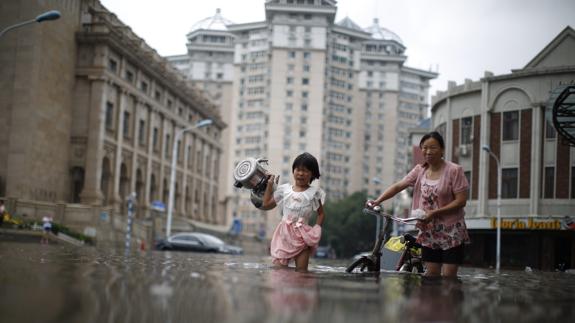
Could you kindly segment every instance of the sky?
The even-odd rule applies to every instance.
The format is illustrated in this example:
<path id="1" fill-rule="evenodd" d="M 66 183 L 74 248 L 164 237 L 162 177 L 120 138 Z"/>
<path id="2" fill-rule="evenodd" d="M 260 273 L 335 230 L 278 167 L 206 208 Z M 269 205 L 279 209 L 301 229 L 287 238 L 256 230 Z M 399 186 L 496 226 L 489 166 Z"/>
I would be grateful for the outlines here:
<path id="1" fill-rule="evenodd" d="M 439 77 L 431 82 L 430 94 L 446 90 L 448 81 L 452 80 L 461 85 L 466 78 L 476 81 L 483 77 L 485 71 L 490 71 L 498 75 L 510 73 L 511 69 L 522 68 L 534 57 L 568 25 L 575 29 L 575 0 L 397 0 L 393 1 L 375 0 L 339 0 L 336 21 L 348 17 L 362 27 L 370 26 L 375 18 L 379 18 L 379 25 L 396 33 L 406 46 L 407 66 L 440 73 Z M 100 0 L 104 6 L 113 12 L 139 36 L 162 56 L 186 54 L 186 35 L 196 22 L 214 15 L 217 8 L 221 8 L 223 17 L 235 23 L 245 23 L 265 20 L 264 0 Z"/>

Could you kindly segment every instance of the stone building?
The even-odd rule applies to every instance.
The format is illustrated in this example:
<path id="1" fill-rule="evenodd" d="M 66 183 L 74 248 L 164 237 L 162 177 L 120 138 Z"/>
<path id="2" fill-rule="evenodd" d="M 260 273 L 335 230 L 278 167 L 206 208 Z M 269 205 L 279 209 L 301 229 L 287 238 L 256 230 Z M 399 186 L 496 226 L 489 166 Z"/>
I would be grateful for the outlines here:
<path id="1" fill-rule="evenodd" d="M 488 71 L 480 81 L 468 81 L 460 85 L 450 82 L 446 92 L 439 92 L 432 98 L 432 127 L 446 135 L 446 158 L 462 165 L 470 184 L 469 199 L 466 208 L 466 220 L 471 233 L 472 242 L 468 261 L 474 264 L 493 265 L 495 261 L 495 242 L 498 181 L 501 181 L 502 252 L 501 266 L 527 266 L 549 270 L 563 266 L 575 268 L 575 216 L 575 149 L 561 140 L 551 122 L 550 116 L 556 92 L 567 85 L 575 85 L 575 32 L 571 27 L 567 27 L 524 67 L 503 75 L 494 75 Z M 496 160 L 481 148 L 486 144 L 501 163 L 502 178 L 498 180 L 498 170 Z"/>
<path id="2" fill-rule="evenodd" d="M 366 190 L 373 194 L 403 175 L 394 170 L 406 163 L 407 129 L 416 125 L 427 116 L 429 81 L 438 74 L 405 66 L 405 45 L 396 34 L 380 26 L 377 19 L 364 29 L 347 17 L 335 23 L 337 8 L 334 0 L 271 0 L 265 2 L 265 21 L 234 24 L 223 18 L 219 9 L 214 16 L 198 22 L 188 36 L 188 53 L 167 58 L 197 84 L 229 106 L 222 106 L 229 129 L 223 143 L 228 156 L 222 172 L 226 177 L 221 180 L 222 199 L 229 220 L 234 211 L 243 218 L 247 232 L 255 232 L 269 217 L 264 216 L 249 202 L 249 197 L 234 189 L 231 173 L 237 163 L 248 157 L 266 157 L 270 162 L 270 171 L 280 175 L 283 182 L 291 181 L 291 162 L 300 152 L 308 151 L 319 159 L 322 173 L 320 184 L 331 200 L 343 198 L 356 191 Z M 270 234 L 276 220 L 267 222 L 267 230 Z M 377 176 L 382 180 L 376 185 L 371 179 Z"/>
<path id="3" fill-rule="evenodd" d="M 167 202 L 173 146 L 176 130 L 192 126 L 202 119 L 213 119 L 212 125 L 186 132 L 178 146 L 175 200 L 175 215 L 183 219 L 191 219 L 209 223 L 222 223 L 224 219 L 217 202 L 219 163 L 222 158 L 221 136 L 225 126 L 216 107 L 175 69 L 97 0 L 65 0 L 35 1 L 4 1 L 0 6 L 0 21 L 7 26 L 32 18 L 44 11 L 55 9 L 61 11 L 62 17 L 57 21 L 23 27 L 7 33 L 0 41 L 0 127 L 0 195 L 25 200 L 45 202 L 76 203 L 95 206 L 108 206 L 117 212 L 123 212 L 127 195 L 133 192 L 137 194 L 138 216 L 146 215 L 153 200 Z"/>

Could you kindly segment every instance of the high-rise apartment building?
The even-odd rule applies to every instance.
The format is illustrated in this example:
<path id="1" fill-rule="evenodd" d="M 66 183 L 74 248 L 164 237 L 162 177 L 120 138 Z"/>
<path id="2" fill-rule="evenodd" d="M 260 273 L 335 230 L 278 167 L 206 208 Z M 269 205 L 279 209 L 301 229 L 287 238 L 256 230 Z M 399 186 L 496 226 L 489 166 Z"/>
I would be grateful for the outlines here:
<path id="1" fill-rule="evenodd" d="M 270 162 L 270 170 L 281 176 L 283 182 L 290 181 L 292 159 L 305 150 L 318 158 L 322 174 L 321 185 L 326 191 L 329 199 L 340 199 L 356 191 L 365 190 L 372 194 L 404 175 L 406 159 L 407 129 L 416 126 L 427 114 L 428 82 L 438 74 L 404 66 L 406 48 L 399 37 L 392 32 L 379 26 L 377 19 L 368 28 L 361 28 L 348 17 L 335 24 L 336 1 L 322 0 L 270 0 L 265 3 L 266 21 L 230 25 L 217 11 L 216 16 L 200 21 L 188 36 L 188 54 L 167 58 L 199 86 L 215 97 L 226 98 L 218 101 L 225 121 L 229 126 L 224 142 L 226 162 L 222 161 L 221 202 L 226 204 L 227 218 L 234 212 L 243 218 L 247 230 L 255 232 L 266 221 L 243 193 L 233 188 L 232 170 L 238 162 L 248 157 L 266 157 Z M 269 229 L 276 223 L 268 223 Z"/>

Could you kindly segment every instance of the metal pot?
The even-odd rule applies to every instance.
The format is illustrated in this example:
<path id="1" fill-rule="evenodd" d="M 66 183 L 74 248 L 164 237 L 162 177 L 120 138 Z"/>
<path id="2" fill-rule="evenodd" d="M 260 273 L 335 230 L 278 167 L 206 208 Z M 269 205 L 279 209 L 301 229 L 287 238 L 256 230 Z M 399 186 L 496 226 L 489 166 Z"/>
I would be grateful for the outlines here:
<path id="1" fill-rule="evenodd" d="M 267 182 L 267 178 L 269 173 L 260 163 L 267 163 L 267 160 L 261 159 L 256 160 L 255 158 L 247 158 L 239 163 L 235 169 L 233 173 L 234 178 L 236 182 L 234 185 L 237 187 L 241 187 L 249 189 L 255 189 L 259 187 L 263 182 Z"/>
<path id="2" fill-rule="evenodd" d="M 250 199 L 253 205 L 258 209 L 265 210 L 262 206 L 263 204 L 263 198 L 268 182 L 268 177 L 271 173 L 261 164 L 267 164 L 267 159 L 262 159 L 248 158 L 241 161 L 234 170 L 233 174 L 235 181 L 234 186 L 238 188 L 245 188 L 251 190 Z M 273 183 L 273 190 L 277 188 L 277 183 Z"/>

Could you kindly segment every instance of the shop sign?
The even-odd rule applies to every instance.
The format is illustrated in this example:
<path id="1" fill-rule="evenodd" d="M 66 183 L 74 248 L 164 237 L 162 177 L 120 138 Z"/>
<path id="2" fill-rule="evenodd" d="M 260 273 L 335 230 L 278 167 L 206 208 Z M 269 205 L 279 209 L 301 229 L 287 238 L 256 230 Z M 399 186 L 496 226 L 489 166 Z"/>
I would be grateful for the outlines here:
<path id="1" fill-rule="evenodd" d="M 540 220 L 533 218 L 501 219 L 501 229 L 512 230 L 575 230 L 575 220 L 569 217 L 565 217 L 562 219 L 550 219 Z M 491 229 L 497 229 L 497 219 L 491 217 L 490 224 Z"/>

